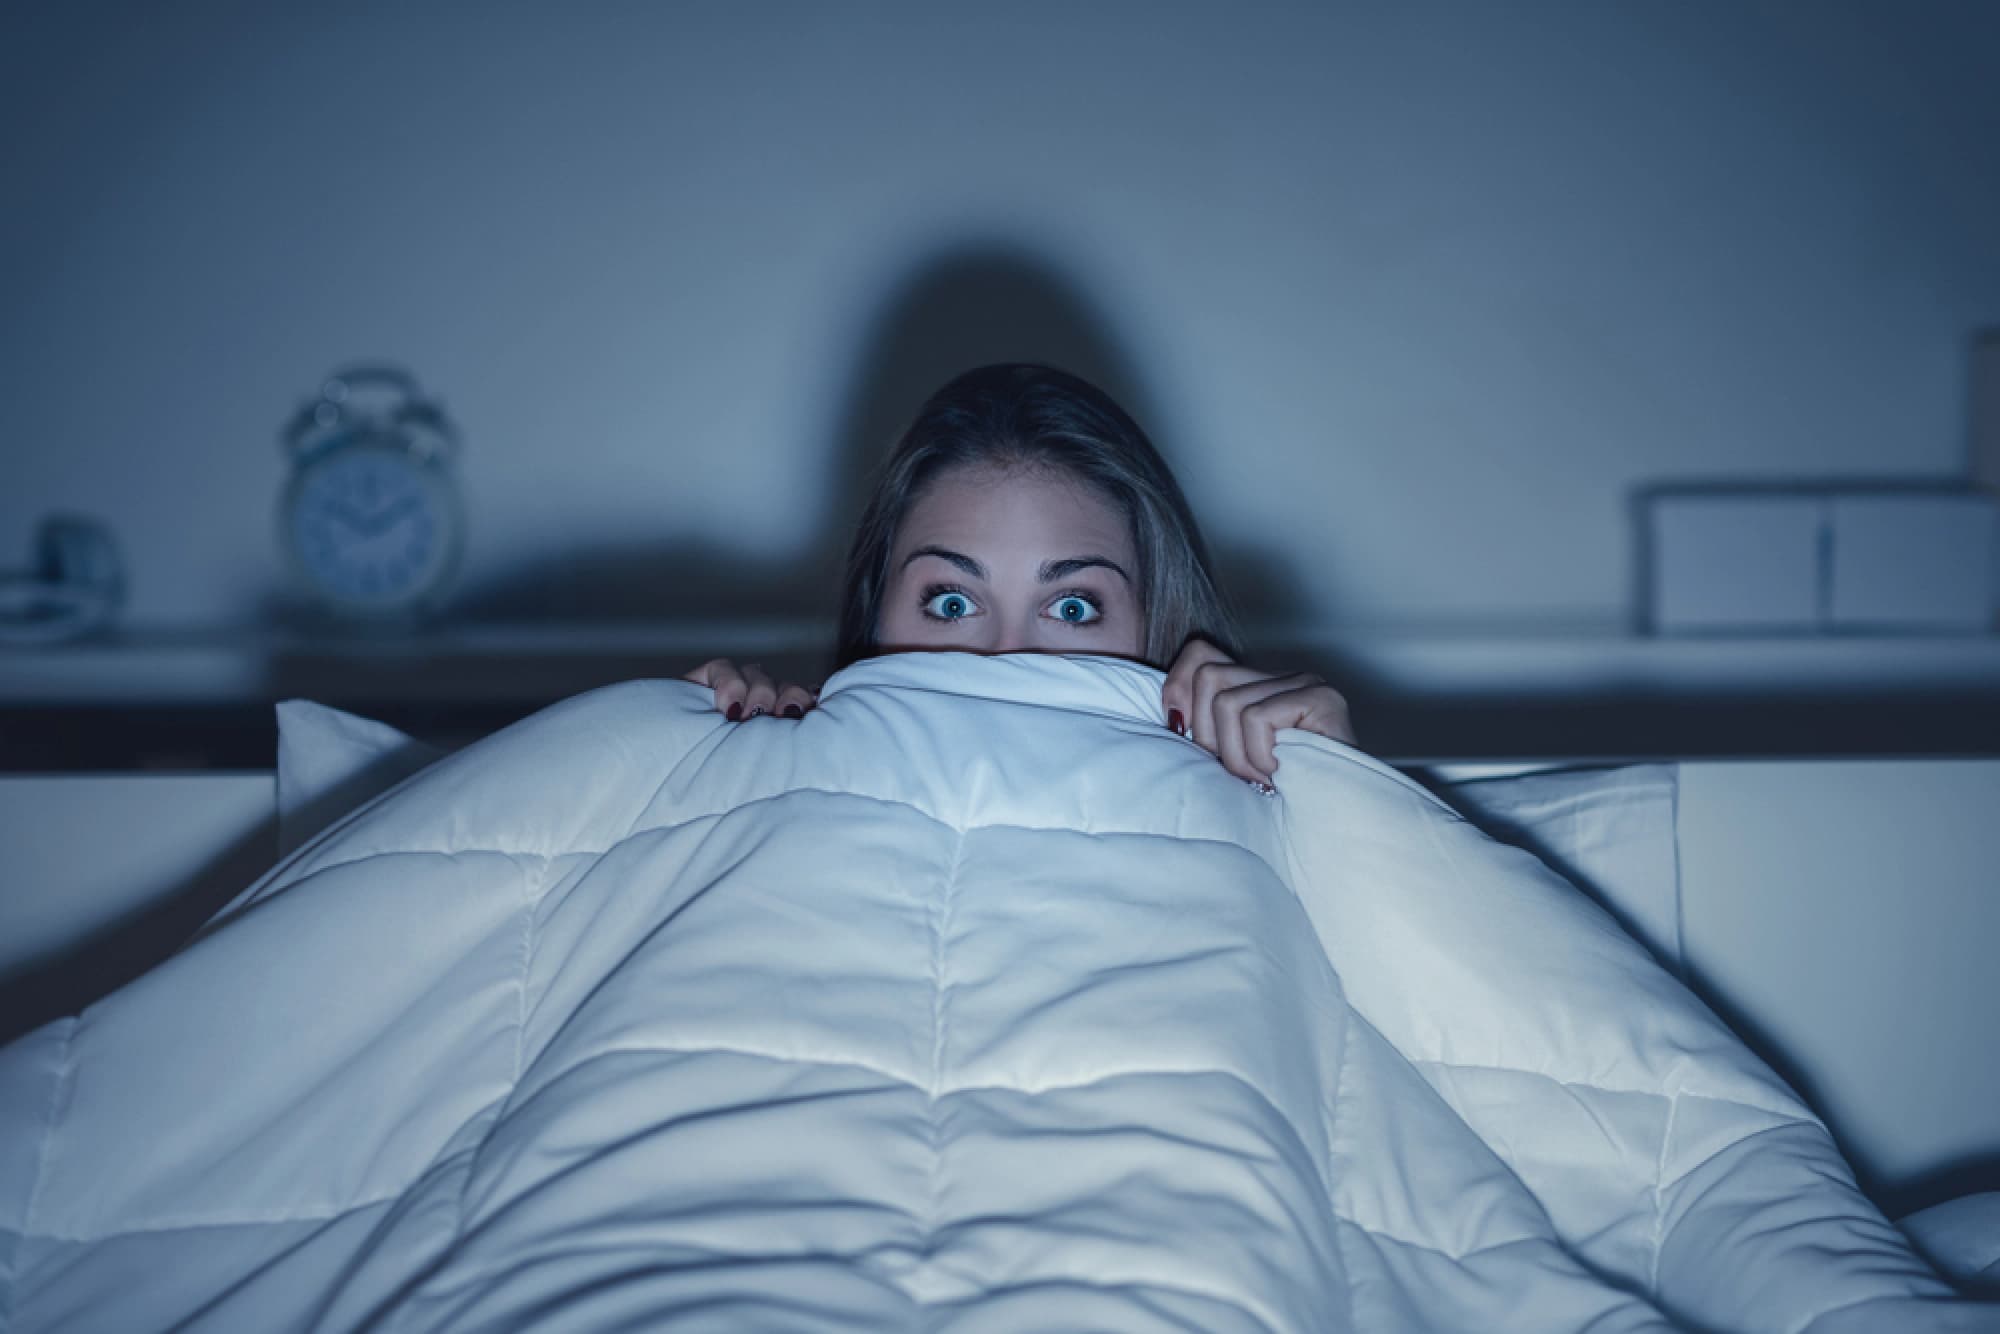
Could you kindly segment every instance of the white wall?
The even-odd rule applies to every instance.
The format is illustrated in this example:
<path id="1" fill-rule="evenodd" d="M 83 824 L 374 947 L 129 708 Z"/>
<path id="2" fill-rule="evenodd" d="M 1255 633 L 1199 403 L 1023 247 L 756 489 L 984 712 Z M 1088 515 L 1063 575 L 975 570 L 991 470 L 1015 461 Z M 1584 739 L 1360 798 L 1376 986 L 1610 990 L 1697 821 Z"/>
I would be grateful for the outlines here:
<path id="1" fill-rule="evenodd" d="M 135 568 L 131 619 L 153 624 L 245 622 L 282 586 L 271 515 L 284 472 L 274 433 L 323 372 L 358 355 L 403 358 L 442 394 L 469 434 L 467 608 L 628 614 L 825 607 L 858 473 L 934 381 L 980 359 L 1064 360 L 1119 392 L 1175 464 L 1253 609 L 1343 623 L 1619 618 L 1628 604 L 1630 488 L 1666 476 L 1950 474 L 1963 466 L 1967 340 L 2000 311 L 2000 11 L 1983 0 L 1465 4 L 1233 5 L 616 4 L 303 13 L 296 7 L 11 5 L 0 16 L 0 564 L 17 564 L 36 515 L 58 506 L 102 514 L 121 532 Z"/>
<path id="2" fill-rule="evenodd" d="M 1861 761 L 1681 764 L 1677 810 L 1683 959 L 1692 985 L 1791 1082 L 1829 1125 L 1869 1191 L 1892 1216 L 1974 1190 L 2000 1190 L 2000 1044 L 2000 975 L 1993 962 L 2000 931 L 2000 826 L 2000 761 Z"/>

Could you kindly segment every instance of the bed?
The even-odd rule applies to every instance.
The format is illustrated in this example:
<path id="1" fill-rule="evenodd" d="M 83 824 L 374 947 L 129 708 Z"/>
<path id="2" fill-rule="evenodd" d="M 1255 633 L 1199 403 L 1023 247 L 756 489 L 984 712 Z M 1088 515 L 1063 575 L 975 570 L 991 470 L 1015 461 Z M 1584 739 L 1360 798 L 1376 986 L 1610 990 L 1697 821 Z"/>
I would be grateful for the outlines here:
<path id="1" fill-rule="evenodd" d="M 0 1328 L 128 1328 L 133 1306 L 209 1328 L 498 1328 L 556 1303 L 578 1329 L 672 1311 L 690 1327 L 1665 1328 L 1993 1328 L 1996 1308 L 1952 1298 L 1994 1276 L 2000 1226 L 1980 1173 L 2000 1147 L 1992 1044 L 1996 764 L 1987 761 L 1432 768 L 1413 774 L 1333 743 L 1288 733 L 1278 799 L 1255 797 L 1157 724 L 1157 674 L 1103 660 L 902 659 L 852 667 L 798 731 L 726 729 L 683 682 L 637 682 L 580 697 L 448 758 L 375 724 L 301 702 L 288 706 L 274 774 L 0 780 L 10 879 L 5 964 L 10 1027 L 39 1026 L 1 1053 Z M 621 1183 L 643 1168 L 704 1207 L 641 1221 Z M 1026 871 L 1068 889 L 1020 918 L 1005 897 L 971 892 Z M 844 953 L 851 986 L 797 986 L 859 917 L 876 924 Z M 201 1115 L 249 1058 L 269 1063 L 220 1130 Z M 57 1018 L 153 963 L 160 941 L 200 931 L 193 944 L 72 1021 Z M 731 951 L 772 924 L 794 929 L 777 968 Z M 643 1051 L 711 1062 L 699 1080 L 625 1068 Z M 603 865 L 701 828 L 709 835 L 612 878 Z M 129 1143 L 134 1099 L 174 1147 Z M 1164 914 L 1147 894 L 1165 882 L 1205 907 Z M 1125 887 L 1079 919 L 1077 885 Z M 643 1088 L 641 1121 L 592 1122 L 589 1108 L 632 1108 Z M 977 957 L 985 939 L 1015 944 L 1010 968 Z M 1162 1135 L 1192 1175 L 1160 1176 Z M 757 1177 L 747 1144 L 785 1167 Z M 451 908 L 412 917 L 412 892 Z M 857 913 L 824 913 L 829 884 Z M 641 975 L 648 1004 L 616 1000 Z M 1145 949 L 1143 965 L 1092 950 Z"/>

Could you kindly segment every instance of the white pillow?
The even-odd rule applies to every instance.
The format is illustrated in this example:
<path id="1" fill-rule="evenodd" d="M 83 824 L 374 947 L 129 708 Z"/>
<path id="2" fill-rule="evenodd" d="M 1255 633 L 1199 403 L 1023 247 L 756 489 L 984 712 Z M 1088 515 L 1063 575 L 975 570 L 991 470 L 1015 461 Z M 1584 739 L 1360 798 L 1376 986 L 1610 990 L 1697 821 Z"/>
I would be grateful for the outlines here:
<path id="1" fill-rule="evenodd" d="M 1968 1291 L 1984 1295 L 2000 1295 L 2000 1192 L 1988 1192 L 1951 1199 L 1901 1219 L 1899 1224 L 1919 1249 L 1940 1269 Z"/>
<path id="2" fill-rule="evenodd" d="M 291 699 L 276 704 L 278 734 L 276 781 L 279 857 L 284 858 L 336 820 L 425 767 L 445 753 L 386 724 L 303 699 Z"/>
<path id="3" fill-rule="evenodd" d="M 1678 766 L 1669 762 L 1558 769 L 1445 783 L 1437 775 L 1413 774 L 1490 836 L 1530 851 L 1598 901 L 1671 972 L 1683 977 L 1677 826 Z"/>
<path id="4" fill-rule="evenodd" d="M 1492 836 L 1531 851 L 1599 901 L 1673 972 L 1681 969 L 1678 854 L 1676 829 L 1677 771 L 1673 764 L 1637 764 L 1608 768 L 1565 769 L 1453 782 L 1441 781 L 1443 773 L 1415 775 Z M 276 787 L 281 858 L 332 823 L 431 763 L 445 753 L 385 724 L 305 700 L 287 700 L 277 705 L 279 739 Z"/>

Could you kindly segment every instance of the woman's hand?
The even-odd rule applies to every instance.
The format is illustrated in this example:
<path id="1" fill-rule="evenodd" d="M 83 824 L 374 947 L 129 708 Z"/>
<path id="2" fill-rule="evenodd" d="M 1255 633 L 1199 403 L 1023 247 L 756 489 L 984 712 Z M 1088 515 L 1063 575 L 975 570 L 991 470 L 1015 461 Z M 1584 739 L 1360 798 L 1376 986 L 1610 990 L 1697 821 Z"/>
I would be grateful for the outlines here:
<path id="1" fill-rule="evenodd" d="M 1317 676 L 1303 673 L 1279 677 L 1238 663 L 1214 645 L 1196 637 L 1184 646 L 1169 670 L 1162 692 L 1170 727 L 1216 755 L 1229 772 L 1256 784 L 1270 785 L 1276 772 L 1275 735 L 1280 728 L 1297 728 L 1352 745 L 1358 745 L 1345 699 Z"/>
<path id="2" fill-rule="evenodd" d="M 703 664 L 681 678 L 714 689 L 714 706 L 733 722 L 764 715 L 796 719 L 817 705 L 818 690 L 814 688 L 775 681 L 756 664 L 737 665 L 726 659 L 717 658 Z"/>

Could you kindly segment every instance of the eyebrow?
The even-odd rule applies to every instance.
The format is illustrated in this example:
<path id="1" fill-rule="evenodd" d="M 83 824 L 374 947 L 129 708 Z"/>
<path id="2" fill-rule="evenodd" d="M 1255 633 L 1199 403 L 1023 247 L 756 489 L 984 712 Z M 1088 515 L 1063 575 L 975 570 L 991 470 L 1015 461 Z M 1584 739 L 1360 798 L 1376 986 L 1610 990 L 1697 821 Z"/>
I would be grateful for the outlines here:
<path id="1" fill-rule="evenodd" d="M 1132 578 L 1123 568 L 1108 558 L 1096 554 L 1043 562 L 1038 571 L 1038 582 L 1045 584 L 1067 577 L 1085 569 L 1099 567 L 1111 570 L 1130 584 Z M 935 545 L 927 545 L 912 550 L 902 564 L 906 567 L 918 558 L 927 555 L 944 559 L 975 579 L 987 580 L 987 573 L 981 564 L 967 555 Z"/>

